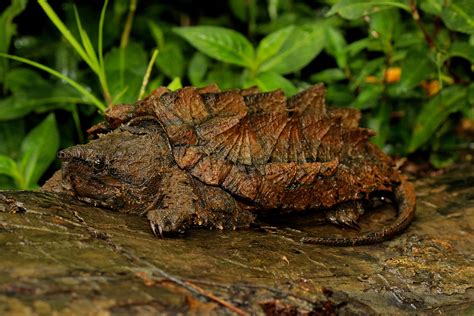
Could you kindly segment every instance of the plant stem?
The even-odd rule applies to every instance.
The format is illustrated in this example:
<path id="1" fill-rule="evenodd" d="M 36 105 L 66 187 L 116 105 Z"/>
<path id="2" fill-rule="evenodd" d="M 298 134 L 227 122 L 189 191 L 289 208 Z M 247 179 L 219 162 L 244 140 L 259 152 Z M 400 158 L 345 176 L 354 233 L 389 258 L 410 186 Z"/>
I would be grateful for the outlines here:
<path id="1" fill-rule="evenodd" d="M 155 49 L 153 52 L 147 67 L 147 69 L 143 79 L 142 84 L 138 98 L 139 101 L 143 96 L 145 92 L 145 89 L 148 83 L 151 72 L 152 69 L 155 61 L 158 54 L 158 49 Z"/>
<path id="2" fill-rule="evenodd" d="M 127 18 L 124 29 L 122 34 L 120 43 L 120 47 L 123 48 L 127 47 L 130 33 L 132 27 L 133 21 L 134 16 L 136 9 L 137 0 L 130 0 L 129 12 Z"/>
<path id="3" fill-rule="evenodd" d="M 111 97 L 106 76 L 103 54 L 103 28 L 105 19 L 105 15 L 108 3 L 108 0 L 105 0 L 102 9 L 100 17 L 98 33 L 98 52 L 99 64 L 100 72 L 99 79 L 103 92 L 104 98 L 109 106 L 112 104 L 112 97 Z"/>
<path id="4" fill-rule="evenodd" d="M 416 2 L 416 0 L 409 0 L 411 11 L 412 16 L 420 30 L 421 30 L 427 43 L 430 48 L 435 48 L 435 44 L 433 40 L 429 34 L 421 21 L 419 13 L 417 9 Z"/>
<path id="5" fill-rule="evenodd" d="M 49 67 L 28 59 L 8 54 L 0 53 L 0 57 L 8 58 L 14 60 L 25 63 L 45 71 L 65 81 L 69 84 L 79 92 L 85 97 L 101 111 L 105 111 L 106 108 L 104 104 L 93 95 L 88 89 L 72 79 Z"/>

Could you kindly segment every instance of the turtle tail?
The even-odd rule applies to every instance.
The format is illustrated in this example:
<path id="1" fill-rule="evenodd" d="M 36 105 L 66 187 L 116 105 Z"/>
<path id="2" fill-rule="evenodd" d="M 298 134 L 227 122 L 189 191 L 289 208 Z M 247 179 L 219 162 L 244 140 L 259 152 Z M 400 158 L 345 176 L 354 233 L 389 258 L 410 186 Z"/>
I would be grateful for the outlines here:
<path id="1" fill-rule="evenodd" d="M 335 246 L 354 246 L 378 243 L 392 238 L 409 226 L 415 215 L 416 201 L 416 197 L 413 185 L 409 182 L 406 177 L 402 175 L 400 184 L 395 190 L 395 197 L 398 207 L 398 215 L 396 219 L 393 223 L 379 231 L 369 233 L 361 236 L 348 238 L 314 237 L 303 237 L 300 242 L 311 244 L 317 244 Z"/>

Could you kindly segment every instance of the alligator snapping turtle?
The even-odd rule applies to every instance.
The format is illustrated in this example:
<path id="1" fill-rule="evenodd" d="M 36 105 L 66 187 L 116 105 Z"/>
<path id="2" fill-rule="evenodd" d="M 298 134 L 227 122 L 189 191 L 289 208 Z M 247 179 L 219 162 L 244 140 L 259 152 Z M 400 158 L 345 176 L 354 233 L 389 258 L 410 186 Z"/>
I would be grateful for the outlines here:
<path id="1" fill-rule="evenodd" d="M 61 151 L 58 155 L 62 162 L 62 170 L 43 188 L 64 191 L 84 201 L 115 210 L 147 215 L 154 235 L 184 230 L 191 226 L 205 226 L 223 229 L 247 226 L 254 221 L 256 215 L 273 212 L 277 214 L 310 210 L 325 212 L 326 218 L 332 223 L 357 228 L 357 221 L 376 192 L 392 192 L 398 207 L 398 217 L 392 224 L 380 231 L 352 238 L 305 237 L 303 242 L 336 245 L 357 245 L 378 242 L 392 237 L 407 226 L 414 216 L 415 198 L 413 187 L 394 168 L 392 160 L 367 139 L 374 134 L 371 130 L 358 127 L 360 112 L 353 109 L 329 109 L 325 106 L 323 85 L 315 85 L 287 99 L 281 90 L 262 93 L 255 89 L 220 91 L 215 85 L 204 88 L 186 87 L 173 92 L 163 88 L 156 89 L 150 96 L 134 105 L 118 105 L 106 111 L 106 121 L 91 128 L 89 132 L 98 138 L 86 144 L 74 146 Z"/>

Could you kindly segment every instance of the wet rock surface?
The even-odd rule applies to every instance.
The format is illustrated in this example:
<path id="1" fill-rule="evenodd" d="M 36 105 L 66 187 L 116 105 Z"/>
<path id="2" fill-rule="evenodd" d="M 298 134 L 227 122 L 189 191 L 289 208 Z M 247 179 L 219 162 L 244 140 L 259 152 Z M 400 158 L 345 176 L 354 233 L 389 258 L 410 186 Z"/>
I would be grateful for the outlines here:
<path id="1" fill-rule="evenodd" d="M 417 212 L 414 222 L 404 233 L 390 241 L 374 245 L 345 248 L 300 244 L 300 238 L 308 235 L 327 236 L 360 234 L 321 224 L 321 218 L 310 216 L 261 219 L 258 227 L 237 231 L 193 230 L 173 238 L 156 239 L 150 231 L 145 218 L 95 208 L 57 194 L 27 191 L 0 191 L 0 314 L 79 314 L 124 313 L 128 314 L 185 313 L 208 314 L 277 314 L 300 315 L 424 313 L 474 314 L 474 189 L 474 169 L 472 165 L 464 165 L 439 176 L 416 180 Z M 380 209 L 364 217 L 361 222 L 362 233 L 380 228 L 395 218 L 394 210 Z"/>

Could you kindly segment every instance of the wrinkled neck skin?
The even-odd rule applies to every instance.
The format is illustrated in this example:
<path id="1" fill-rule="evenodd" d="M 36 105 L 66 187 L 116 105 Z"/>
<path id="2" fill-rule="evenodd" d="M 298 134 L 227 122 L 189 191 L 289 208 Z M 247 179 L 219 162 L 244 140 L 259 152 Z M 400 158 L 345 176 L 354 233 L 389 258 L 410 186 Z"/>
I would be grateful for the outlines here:
<path id="1" fill-rule="evenodd" d="M 58 156 L 62 161 L 62 190 L 79 199 L 96 206 L 133 213 L 142 213 L 157 199 L 163 178 L 173 166 L 173 159 L 167 141 L 161 132 L 135 134 L 127 130 L 118 130 L 108 134 L 104 135 L 89 143 L 68 148 L 60 152 Z"/>

